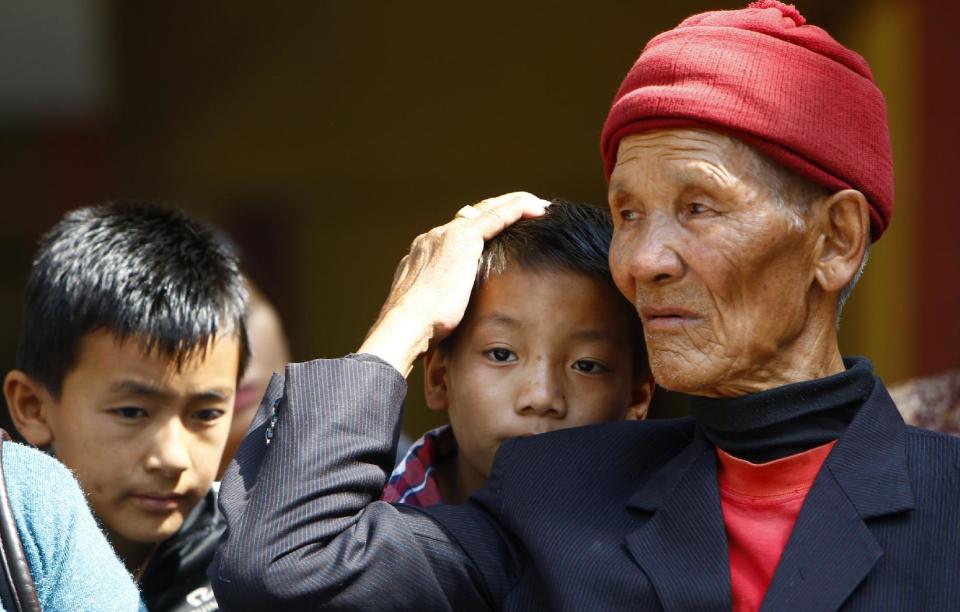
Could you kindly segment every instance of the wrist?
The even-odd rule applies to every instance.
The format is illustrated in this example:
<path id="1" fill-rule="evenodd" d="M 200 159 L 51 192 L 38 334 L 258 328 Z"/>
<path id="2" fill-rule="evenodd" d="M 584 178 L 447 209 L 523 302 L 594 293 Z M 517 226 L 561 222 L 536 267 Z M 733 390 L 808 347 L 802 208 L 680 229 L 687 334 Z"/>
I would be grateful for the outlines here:
<path id="1" fill-rule="evenodd" d="M 373 326 L 357 352 L 375 355 L 391 365 L 406 378 L 416 361 L 427 349 L 433 334 L 433 327 L 416 322 L 416 317 L 402 314 L 397 307 L 383 314 Z"/>

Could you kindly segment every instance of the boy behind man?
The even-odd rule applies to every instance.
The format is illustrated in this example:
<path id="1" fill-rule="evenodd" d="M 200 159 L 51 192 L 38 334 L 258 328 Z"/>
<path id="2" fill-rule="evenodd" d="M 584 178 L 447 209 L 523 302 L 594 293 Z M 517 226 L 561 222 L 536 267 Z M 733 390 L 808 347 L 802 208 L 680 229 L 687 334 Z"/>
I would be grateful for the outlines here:
<path id="1" fill-rule="evenodd" d="M 450 425 L 430 431 L 413 444 L 386 484 L 382 500 L 419 506 L 464 502 L 488 477 L 497 448 L 504 439 L 577 426 L 645 416 L 652 392 L 640 324 L 633 309 L 613 285 L 607 260 L 613 226 L 608 212 L 596 207 L 555 201 L 543 217 L 519 220 L 485 244 L 468 310 L 455 332 L 424 357 L 426 403 L 431 409 L 449 411 Z"/>
<path id="2" fill-rule="evenodd" d="M 205 573 L 224 525 L 211 487 L 229 430 L 237 380 L 243 371 L 249 353 L 245 323 L 246 293 L 233 255 L 216 240 L 210 229 L 174 211 L 143 205 L 117 204 L 71 211 L 42 240 L 32 268 L 26 292 L 24 326 L 16 368 L 6 376 L 4 391 L 16 428 L 31 444 L 48 448 L 75 473 L 117 553 L 140 584 L 148 610 L 217 610 Z"/>

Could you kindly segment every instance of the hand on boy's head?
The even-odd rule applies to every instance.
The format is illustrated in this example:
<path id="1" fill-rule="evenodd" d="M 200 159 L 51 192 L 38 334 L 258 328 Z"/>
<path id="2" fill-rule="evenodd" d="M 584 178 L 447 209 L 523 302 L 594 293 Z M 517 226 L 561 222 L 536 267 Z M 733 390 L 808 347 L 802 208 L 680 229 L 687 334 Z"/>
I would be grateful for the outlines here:
<path id="1" fill-rule="evenodd" d="M 466 308 L 474 282 L 484 242 L 520 218 L 542 215 L 549 203 L 530 194 L 519 192 L 492 198 L 462 209 L 452 221 L 417 237 L 397 268 L 390 292 L 378 319 L 359 351 L 380 356 L 405 375 L 416 359 L 430 346 L 441 340 L 457 326 Z"/>
<path id="2" fill-rule="evenodd" d="M 88 496 L 90 503 L 122 557 L 138 546 L 160 542 L 177 532 L 186 516 L 210 488 L 229 431 L 238 371 L 239 341 L 235 334 L 222 336 L 191 354 L 178 368 L 174 359 L 145 351 L 139 340 L 118 340 L 111 332 L 95 331 L 82 338 L 74 367 L 66 375 L 58 398 L 19 372 L 9 374 L 6 389 L 16 427 L 32 443 L 49 445 L 57 457 L 74 472 Z"/>

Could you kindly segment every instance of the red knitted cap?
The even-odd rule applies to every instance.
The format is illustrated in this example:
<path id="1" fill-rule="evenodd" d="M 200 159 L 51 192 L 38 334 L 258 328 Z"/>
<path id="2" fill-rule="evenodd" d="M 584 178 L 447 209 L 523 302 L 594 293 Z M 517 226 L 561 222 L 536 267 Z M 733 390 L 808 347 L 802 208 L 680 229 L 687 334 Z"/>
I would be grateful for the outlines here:
<path id="1" fill-rule="evenodd" d="M 832 190 L 852 188 L 863 192 L 870 205 L 872 239 L 877 241 L 891 221 L 894 193 L 892 157 L 884 98 L 874 82 L 867 62 L 858 54 L 842 46 L 821 28 L 807 24 L 795 7 L 773 0 L 762 0 L 740 10 L 708 12 L 692 16 L 673 29 L 651 39 L 620 86 L 602 131 L 601 146 L 607 179 L 614 168 L 620 139 L 628 135 L 660 128 L 697 127 L 726 133 L 750 144 L 790 170 Z"/>

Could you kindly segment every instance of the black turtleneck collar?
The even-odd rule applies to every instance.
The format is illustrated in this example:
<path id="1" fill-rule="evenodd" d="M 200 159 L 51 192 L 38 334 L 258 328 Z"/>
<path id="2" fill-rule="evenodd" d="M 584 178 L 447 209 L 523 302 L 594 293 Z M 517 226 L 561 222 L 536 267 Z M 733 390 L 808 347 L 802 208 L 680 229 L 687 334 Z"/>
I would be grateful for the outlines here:
<path id="1" fill-rule="evenodd" d="M 693 397 L 691 401 L 691 413 L 707 439 L 716 446 L 737 457 L 756 463 L 771 461 L 807 450 L 839 438 L 842 433 L 871 392 L 875 383 L 872 365 L 865 357 L 844 358 L 845 371 L 828 377 L 783 386 L 757 393 L 734 398 L 715 398 Z"/>

